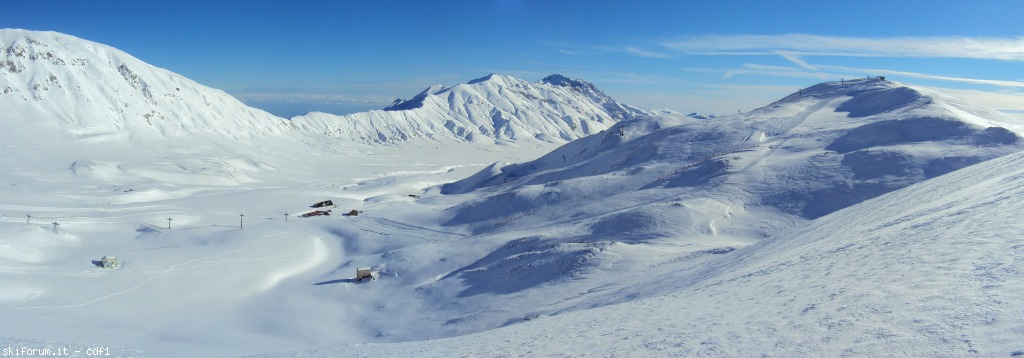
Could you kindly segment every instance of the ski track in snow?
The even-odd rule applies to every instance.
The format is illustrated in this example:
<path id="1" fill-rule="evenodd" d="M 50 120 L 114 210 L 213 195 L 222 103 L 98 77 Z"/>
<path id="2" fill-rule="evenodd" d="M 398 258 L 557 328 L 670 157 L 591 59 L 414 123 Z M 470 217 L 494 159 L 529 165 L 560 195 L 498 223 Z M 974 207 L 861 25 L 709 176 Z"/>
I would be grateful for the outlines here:
<path id="1" fill-rule="evenodd" d="M 839 101 L 845 100 L 842 98 L 829 101 L 821 101 L 801 111 L 776 127 L 772 133 L 772 137 L 778 137 L 774 143 L 765 143 L 768 147 L 767 151 L 736 172 L 745 172 L 755 165 L 761 163 L 779 149 L 783 147 L 792 137 L 789 133 L 790 131 L 806 121 L 809 117 L 824 108 L 831 105 L 833 106 Z"/>
<path id="2" fill-rule="evenodd" d="M 133 291 L 149 282 L 169 274 L 178 267 L 191 264 L 198 262 L 236 254 L 243 251 L 269 237 L 286 234 L 284 233 L 276 233 L 263 236 L 249 243 L 242 247 L 232 251 L 207 257 L 199 258 L 172 265 L 162 272 L 156 275 L 150 277 L 127 289 L 107 295 L 96 298 L 82 303 L 69 305 L 51 306 L 14 307 L 11 309 L 22 310 L 47 309 L 53 309 L 74 308 L 84 306 Z M 280 256 L 275 258 L 265 258 L 259 259 L 257 258 L 245 259 L 245 261 L 264 261 L 279 260 Z M 223 260 L 221 261 L 205 262 L 202 264 L 211 264 L 227 262 L 230 260 Z M 154 268 L 152 267 L 139 267 L 140 270 Z"/>

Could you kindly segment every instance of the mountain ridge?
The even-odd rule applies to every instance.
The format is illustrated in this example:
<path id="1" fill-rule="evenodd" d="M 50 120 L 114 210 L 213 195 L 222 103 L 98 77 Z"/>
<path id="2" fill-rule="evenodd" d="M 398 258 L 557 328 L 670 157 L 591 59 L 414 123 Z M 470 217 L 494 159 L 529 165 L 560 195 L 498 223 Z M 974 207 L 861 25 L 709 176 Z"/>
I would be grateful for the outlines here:
<path id="1" fill-rule="evenodd" d="M 290 126 L 285 120 L 245 105 L 225 92 L 204 86 L 170 71 L 155 67 L 112 47 L 64 34 L 14 29 L 0 29 L 0 50 L 4 55 L 0 68 L 0 78 L 4 82 L 0 100 L 0 120 L 10 125 L 27 126 L 41 125 L 60 128 L 59 133 L 68 138 L 100 136 L 138 142 L 187 135 L 207 134 L 234 139 L 265 135 L 282 135 Z"/>
<path id="2" fill-rule="evenodd" d="M 368 144 L 395 143 L 415 138 L 491 143 L 525 141 L 563 143 L 605 130 L 615 122 L 647 115 L 645 111 L 618 102 L 588 82 L 555 74 L 533 83 L 506 75 L 492 74 L 461 84 L 429 87 L 409 100 L 397 100 L 382 111 L 372 111 L 339 116 L 316 112 L 286 120 L 246 105 L 223 91 L 207 87 L 167 70 L 155 67 L 112 47 L 64 34 L 4 28 L 0 33 L 0 50 L 5 55 L 0 64 L 0 107 L 6 115 L 0 115 L 0 120 L 12 126 L 30 125 L 65 139 L 86 138 L 141 143 L 189 135 L 200 135 L 235 140 L 267 135 L 286 136 L 297 130 Z"/>
<path id="3" fill-rule="evenodd" d="M 342 138 L 349 138 L 366 143 L 393 143 L 415 138 L 445 138 L 475 142 L 494 142 L 539 141 L 555 143 L 566 142 L 605 130 L 615 122 L 647 115 L 645 111 L 619 103 L 590 83 L 557 75 L 548 76 L 545 80 L 530 82 L 506 75 L 491 74 L 454 86 L 433 85 L 407 101 L 399 99 L 382 110 L 339 116 L 322 113 L 313 113 L 293 118 L 293 123 L 304 129 Z"/>
<path id="4" fill-rule="evenodd" d="M 689 153 L 680 159 L 690 167 L 664 174 L 672 177 L 711 163 L 728 153 L 751 151 L 758 147 L 769 156 L 787 144 L 790 136 L 805 139 L 812 136 L 808 133 L 789 133 L 800 125 L 815 134 L 831 137 L 831 144 L 818 149 L 843 155 L 848 164 L 855 162 L 872 168 L 849 169 L 861 180 L 866 175 L 878 180 L 889 174 L 882 152 L 899 145 L 928 144 L 942 140 L 952 145 L 974 147 L 981 151 L 1005 145 L 1019 147 L 1021 133 L 1006 128 L 1019 128 L 1020 122 L 1009 116 L 983 118 L 955 108 L 933 93 L 890 81 L 867 79 L 861 81 L 827 82 L 817 85 L 745 114 L 718 117 L 712 120 L 681 120 L 676 117 L 654 117 L 622 122 L 606 133 L 569 144 L 535 161 L 502 167 L 499 174 L 473 176 L 478 188 L 497 186 L 515 180 L 514 187 L 615 172 L 656 158 L 666 145 L 679 146 L 678 152 Z M 464 181 L 447 185 L 442 192 L 462 193 L 475 187 L 470 183 Z M 944 173 L 943 164 L 934 164 L 926 176 L 932 177 Z M 817 112 L 823 117 L 836 118 L 814 123 L 805 121 Z M 888 174 L 863 174 L 877 169 Z M 581 171 L 574 168 L 584 164 L 588 169 Z M 667 142 L 668 138 L 676 138 L 675 145 Z M 823 111 L 834 107 L 834 115 Z M 952 156 L 955 152 L 946 150 L 944 154 Z"/>
<path id="5" fill-rule="evenodd" d="M 565 271 L 531 279 L 535 286 L 590 275 L 622 254 L 616 245 L 656 245 L 687 248 L 691 255 L 726 253 L 795 228 L 860 202 L 1024 149 L 1022 133 L 990 124 L 1016 124 L 1011 117 L 983 118 L 952 111 L 960 107 L 909 85 L 875 79 L 862 81 L 828 82 L 819 85 L 820 93 L 804 91 L 745 114 L 722 116 L 709 120 L 675 116 L 652 116 L 620 122 L 606 132 L 571 142 L 535 160 L 514 164 L 496 163 L 463 180 L 443 185 L 439 193 L 451 196 L 467 195 L 469 199 L 446 209 L 445 226 L 470 228 L 475 234 L 520 235 L 530 243 L 531 256 L 501 247 L 489 255 L 488 266 L 473 266 L 433 285 L 454 290 L 463 286 L 466 293 L 494 284 L 478 280 L 474 270 L 510 265 L 510 272 L 549 263 L 558 252 L 580 254 Z M 529 232 L 546 232 L 543 238 L 529 237 Z"/>

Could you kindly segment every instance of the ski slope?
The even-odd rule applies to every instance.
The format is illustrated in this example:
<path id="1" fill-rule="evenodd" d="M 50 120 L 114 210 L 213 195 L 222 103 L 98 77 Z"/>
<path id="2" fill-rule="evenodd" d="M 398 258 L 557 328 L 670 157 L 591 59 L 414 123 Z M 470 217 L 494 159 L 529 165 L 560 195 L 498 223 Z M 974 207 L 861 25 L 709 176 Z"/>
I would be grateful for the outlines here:
<path id="1" fill-rule="evenodd" d="M 615 292 L 624 297 L 644 296 L 644 291 L 659 291 L 656 296 L 551 316 L 540 316 L 502 328 L 453 338 L 390 344 L 353 344 L 305 351 L 260 355 L 302 357 L 337 356 L 387 357 L 392 356 L 731 356 L 769 355 L 790 356 L 896 355 L 905 356 L 1015 356 L 1024 354 L 1024 291 L 1018 289 L 1024 282 L 1020 263 L 1024 258 L 1024 247 L 1019 238 L 1024 226 L 1017 218 L 1024 212 L 1024 203 L 1014 199 L 1024 194 L 1024 155 L 1018 153 L 951 173 L 865 202 L 825 216 L 799 229 L 771 238 L 659 281 Z"/>
<path id="2" fill-rule="evenodd" d="M 23 347 L 107 347 L 117 356 L 313 356 L 788 355 L 1021 355 L 1022 316 L 1019 204 L 1022 120 L 932 91 L 874 78 L 822 83 L 745 114 L 713 117 L 640 110 L 615 102 L 587 82 L 554 75 L 535 83 L 497 74 L 454 86 L 434 86 L 387 109 L 343 117 L 314 114 L 288 121 L 245 106 L 224 94 L 144 63 L 118 50 L 62 34 L 0 29 L 5 56 L 0 75 L 10 90 L 0 96 L 3 148 L 0 166 L 0 344 Z M 381 277 L 372 283 L 354 280 L 357 267 L 372 267 Z M 335 205 L 328 216 L 301 217 L 329 198 Z M 96 265 L 103 256 L 116 256 L 122 265 L 110 271 Z"/>

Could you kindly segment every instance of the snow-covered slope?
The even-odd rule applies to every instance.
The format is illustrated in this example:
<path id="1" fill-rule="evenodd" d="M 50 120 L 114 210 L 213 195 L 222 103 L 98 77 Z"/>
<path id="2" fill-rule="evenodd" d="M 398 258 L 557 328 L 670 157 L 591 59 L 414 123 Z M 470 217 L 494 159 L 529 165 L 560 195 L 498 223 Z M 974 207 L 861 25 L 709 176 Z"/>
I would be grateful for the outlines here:
<path id="1" fill-rule="evenodd" d="M 867 80 L 824 83 L 747 114 L 705 119 L 653 116 L 620 123 L 603 133 L 574 141 L 536 160 L 518 164 L 495 164 L 468 178 L 442 187 L 441 192 L 466 199 L 444 211 L 446 226 L 469 228 L 473 233 L 497 239 L 477 260 L 430 284 L 431 291 L 449 299 L 473 300 L 492 311 L 488 325 L 498 325 L 527 314 L 477 292 L 502 292 L 515 297 L 533 297 L 534 315 L 582 307 L 562 300 L 601 285 L 593 282 L 575 292 L 571 284 L 582 279 L 620 286 L 608 269 L 658 272 L 669 256 L 696 263 L 802 226 L 810 221 L 859 202 L 975 164 L 1024 149 L 1024 142 L 1013 129 L 1020 125 L 1016 120 L 970 106 L 957 106 L 939 96 L 891 81 Z M 654 257 L 638 261 L 624 260 L 652 247 L 660 248 Z M 540 293 L 557 286 L 560 294 L 548 298 Z M 605 303 L 636 298 L 628 295 L 609 298 Z M 494 282 L 494 272 L 502 272 L 503 281 Z"/>
<path id="2" fill-rule="evenodd" d="M 535 83 L 504 75 L 492 74 L 463 84 L 447 87 L 438 85 L 430 87 L 411 99 L 398 101 L 383 110 L 339 116 L 322 113 L 312 113 L 291 119 L 296 126 L 314 132 L 367 143 L 385 143 L 398 142 L 414 138 L 454 138 L 474 142 L 491 143 L 497 141 L 540 141 L 561 143 L 599 132 L 619 121 L 632 119 L 645 113 L 641 110 L 618 103 L 589 83 L 555 74 Z"/>
<path id="3" fill-rule="evenodd" d="M 7 29 L 0 31 L 0 49 L 3 53 L 0 69 L 0 122 L 6 128 L 40 127 L 48 132 L 47 140 L 113 137 L 139 142 L 167 138 L 177 138 L 199 134 L 215 134 L 229 138 L 250 139 L 258 135 L 282 133 L 287 127 L 286 121 L 259 110 L 248 107 L 224 92 L 206 87 L 169 71 L 153 67 L 119 50 L 100 44 L 58 33 Z M 21 136 L 22 132 L 5 131 L 2 135 L 6 143 L 38 140 Z"/>
<path id="4" fill-rule="evenodd" d="M 1024 249 L 1019 236 L 1024 230 L 1024 201 L 1015 199 L 1024 196 L 1024 154 L 1016 153 L 908 187 L 825 216 L 802 228 L 721 256 L 696 269 L 677 262 L 677 272 L 605 295 L 621 297 L 622 303 L 550 316 L 541 315 L 515 325 L 460 337 L 393 344 L 355 344 L 280 354 L 291 357 L 352 356 L 379 357 L 404 356 L 786 356 L 979 356 L 1007 357 L 1024 355 L 1024 271 Z M 646 296 L 649 291 L 661 293 L 655 297 Z"/>
<path id="5" fill-rule="evenodd" d="M 501 167 L 495 166 L 462 181 L 446 185 L 442 191 L 453 195 L 481 189 L 490 194 L 485 199 L 465 206 L 468 210 L 454 209 L 453 225 L 543 211 L 543 207 L 573 200 L 575 208 L 585 195 L 605 206 L 599 198 L 619 196 L 640 196 L 654 188 L 714 198 L 724 190 L 743 196 L 741 206 L 766 206 L 806 218 L 816 218 L 865 199 L 1023 148 L 1019 120 L 973 106 L 958 106 L 937 95 L 891 81 L 864 79 L 842 83 L 824 83 L 747 114 L 722 117 L 710 120 L 681 119 L 677 116 L 652 116 L 621 123 L 604 133 L 572 142 L 535 161 Z M 658 196 L 666 196 L 665 191 L 655 190 Z M 591 185 L 598 178 L 603 185 Z"/>
<path id="6" fill-rule="evenodd" d="M 0 124 L 5 130 L 0 133 L 4 148 L 4 181 L 25 191 L 73 193 L 92 196 L 106 192 L 122 192 L 124 198 L 113 201 L 134 201 L 173 197 L 195 192 L 199 188 L 226 188 L 267 180 L 264 172 L 288 168 L 293 163 L 275 158 L 284 153 L 306 153 L 308 146 L 302 143 L 317 141 L 297 131 L 287 120 L 247 106 L 222 91 L 206 87 L 172 72 L 149 65 L 132 56 L 111 47 L 59 33 L 4 29 L 0 33 Z"/>
<path id="7" fill-rule="evenodd" d="M 617 102 L 587 82 L 554 74 L 535 84 L 504 75 L 491 75 L 452 87 L 433 86 L 410 100 L 398 100 L 386 109 L 340 117 L 322 113 L 311 113 L 288 121 L 247 106 L 224 92 L 203 86 L 169 71 L 153 67 L 117 49 L 60 33 L 5 29 L 0 31 L 0 48 L 4 55 L 0 69 L 0 123 L 17 131 L 0 134 L 7 144 L 34 143 L 40 140 L 24 133 L 46 133 L 46 141 L 87 140 L 96 142 L 141 144 L 165 139 L 197 136 L 252 141 L 267 135 L 288 135 L 299 127 L 317 135 L 327 135 L 361 143 L 374 143 L 404 141 L 414 137 L 477 142 L 532 140 L 561 143 L 601 131 L 618 121 L 636 118 L 643 111 Z"/>
<path id="8" fill-rule="evenodd" d="M 955 99 L 893 82 L 870 80 L 822 84 L 745 115 L 696 120 L 670 111 L 644 114 L 616 105 L 586 83 L 557 77 L 533 84 L 498 75 L 451 88 L 437 87 L 345 126 L 300 119 L 307 131 L 236 104 L 220 94 L 140 63 L 109 48 L 58 34 L 4 31 L 3 75 L 3 145 L 0 167 L 0 343 L 23 346 L 103 346 L 127 356 L 226 356 L 333 346 L 307 355 L 615 355 L 817 355 L 952 354 L 1019 355 L 1021 305 L 1019 272 L 1020 248 L 1011 234 L 1019 232 L 1020 154 L 989 160 L 1021 149 L 1021 122 Z M 442 124 L 453 108 L 475 116 L 461 136 Z M 194 92 L 172 106 L 156 94 L 172 91 L 161 75 L 182 92 L 191 84 Z M 325 198 L 336 203 L 331 216 L 300 217 Z M 583 135 L 583 124 L 612 127 L 549 152 L 559 142 Z M 167 121 L 141 121 L 125 105 L 159 111 Z M 381 279 L 370 283 L 353 279 L 355 267 L 378 269 Z M 123 265 L 113 271 L 98 267 L 95 261 L 114 254 Z M 602 119 L 568 125 L 576 114 Z M 89 65 L 69 67 L 74 58 L 86 58 Z M 466 334 L 454 340 L 425 341 Z M 357 208 L 357 216 L 337 215 Z M 401 345 L 367 344 L 418 341 Z"/>

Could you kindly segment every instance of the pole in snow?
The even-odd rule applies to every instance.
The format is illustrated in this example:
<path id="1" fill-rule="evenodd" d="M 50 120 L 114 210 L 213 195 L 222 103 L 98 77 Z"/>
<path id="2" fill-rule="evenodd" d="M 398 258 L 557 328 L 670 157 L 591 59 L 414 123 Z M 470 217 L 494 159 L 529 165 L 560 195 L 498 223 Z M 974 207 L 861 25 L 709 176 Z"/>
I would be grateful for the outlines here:
<path id="1" fill-rule="evenodd" d="M 240 229 L 244 228 L 243 223 L 244 214 L 240 214 Z"/>
<path id="2" fill-rule="evenodd" d="M 169 217 L 167 218 L 168 222 L 168 230 L 172 229 L 171 228 L 171 224 L 172 218 Z"/>
<path id="3" fill-rule="evenodd" d="M 288 222 L 288 218 L 289 214 L 287 213 L 284 214 L 285 218 L 285 221 Z"/>

